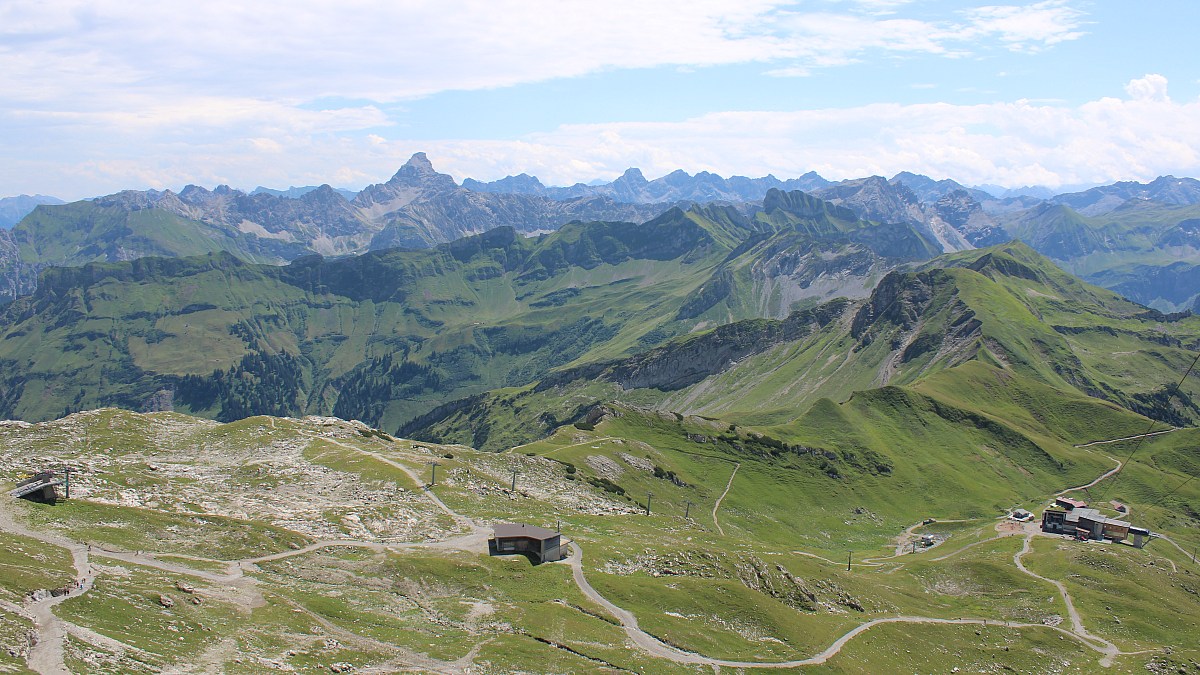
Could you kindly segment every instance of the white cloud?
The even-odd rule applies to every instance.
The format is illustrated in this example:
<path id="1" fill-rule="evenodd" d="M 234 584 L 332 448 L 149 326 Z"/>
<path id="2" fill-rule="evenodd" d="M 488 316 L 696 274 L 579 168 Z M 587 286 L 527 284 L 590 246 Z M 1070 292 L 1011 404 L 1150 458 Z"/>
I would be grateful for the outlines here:
<path id="1" fill-rule="evenodd" d="M 222 183 L 243 187 L 330 183 L 351 188 L 385 180 L 415 151 L 426 151 L 437 168 L 461 179 L 468 176 L 487 180 L 527 171 L 554 185 L 614 177 L 630 166 L 640 166 L 650 178 L 678 169 L 734 175 L 794 177 L 813 169 L 830 179 L 911 171 L 973 183 L 1063 185 L 1133 179 L 1148 180 L 1162 174 L 1200 175 L 1200 100 L 1177 102 L 1167 96 L 1165 77 L 1152 74 L 1129 83 L 1126 98 L 1107 97 L 1077 105 L 1026 100 L 976 105 L 933 103 L 905 105 L 880 103 L 854 107 L 785 111 L 719 111 L 676 122 L 639 122 L 567 125 L 514 140 L 447 139 L 439 141 L 389 140 L 378 134 L 310 133 L 309 129 L 324 129 L 320 112 L 286 125 L 276 134 L 249 134 L 241 136 L 166 134 L 149 146 L 128 143 L 128 151 L 116 151 L 83 128 L 68 127 L 64 134 L 81 155 L 104 158 L 70 163 L 66 168 L 39 154 L 0 164 L 0 183 L 74 199 L 130 187 L 178 188 L 190 182 L 210 186 Z M 355 124 L 371 123 L 370 113 Z"/>
<path id="2" fill-rule="evenodd" d="M 1136 100 L 1147 101 L 1157 101 L 1164 102 L 1169 100 L 1167 96 L 1167 80 L 1164 76 L 1156 74 L 1147 74 L 1144 78 L 1132 80 L 1124 89 L 1130 97 Z"/>
<path id="3" fill-rule="evenodd" d="M 404 140 L 384 111 L 397 102 L 445 91 L 495 88 L 611 70 L 667 66 L 687 70 L 723 64 L 758 63 L 767 74 L 792 78 L 882 56 L 959 58 L 999 49 L 1031 53 L 1082 36 L 1085 14 L 1063 0 L 982 7 L 939 15 L 907 0 L 849 0 L 802 4 L 780 0 L 623 0 L 532 3 L 521 0 L 344 0 L 291 0 L 130 3 L 118 0 L 5 0 L 0 8 L 0 193 L 47 191 L 68 197 L 139 186 L 293 184 L 331 182 L 352 186 L 385 179 L 413 151 L 428 150 L 439 168 L 486 179 L 526 171 L 558 183 L 615 175 L 633 163 L 661 173 L 676 169 L 789 176 L 813 169 L 838 177 L 909 170 L 1003 184 L 1070 182 L 1144 176 L 1157 171 L 1196 172 L 1196 105 L 1171 102 L 1163 77 L 1152 74 L 1128 84 L 1127 99 L 1104 99 L 1079 107 L 1024 101 L 983 106 L 881 105 L 791 112 L 716 112 L 680 122 L 565 126 L 516 140 Z"/>
<path id="4" fill-rule="evenodd" d="M 963 37 L 967 39 L 977 36 L 995 35 L 1011 49 L 1017 51 L 1038 51 L 1052 45 L 1082 37 L 1083 12 L 1068 5 L 1065 0 L 1049 0 L 1035 4 L 1021 6 L 1013 5 L 979 7 L 966 13 L 972 25 Z"/>
<path id="5" fill-rule="evenodd" d="M 976 42 L 994 38 L 1018 48 L 1034 49 L 1076 37 L 1081 13 L 1059 2 L 981 8 L 968 13 L 966 23 L 949 16 L 939 21 L 894 18 L 905 2 L 894 0 L 860 0 L 853 5 L 867 11 L 817 11 L 783 0 L 655 0 L 564 0 L 554 3 L 532 3 L 521 0 L 350 0 L 338 4 L 315 0 L 282 0 L 132 3 L 121 0 L 9 0 L 0 7 L 0 89 L 11 102 L 75 105 L 82 98 L 102 100 L 115 93 L 179 94 L 297 100 L 339 97 L 389 103 L 442 91 L 498 87 L 581 75 L 607 69 L 664 66 L 698 67 L 751 62 L 777 63 L 777 70 L 835 66 L 860 60 L 870 51 L 956 55 L 976 48 Z"/>
<path id="6" fill-rule="evenodd" d="M 707 170 L 722 174 L 796 176 L 813 169 L 833 180 L 908 170 L 970 183 L 991 183 L 1013 186 L 1036 184 L 1052 186 L 1131 179 L 1147 180 L 1163 174 L 1200 175 L 1200 101 L 1174 103 L 1165 94 L 1165 78 L 1155 75 L 1131 83 L 1129 99 L 1105 98 L 1078 106 L 1024 101 L 967 106 L 944 104 L 875 104 L 852 108 L 775 112 L 718 112 L 676 123 L 633 123 L 566 126 L 516 142 L 449 141 L 426 145 L 436 165 L 461 177 L 495 178 L 525 170 L 553 183 L 564 184 L 617 175 L 630 164 L 641 167 L 650 178 L 681 167 L 691 172 Z M 1154 83 L 1150 96 L 1142 96 L 1145 81 Z"/>
<path id="7" fill-rule="evenodd" d="M 169 152 L 152 158 L 89 163 L 77 168 L 77 178 L 114 180 L 114 189 L 135 184 L 177 188 L 190 182 L 208 185 L 227 183 L 243 186 L 330 183 L 353 187 L 384 180 L 414 151 L 427 151 L 438 169 L 458 177 L 495 178 L 526 171 L 556 185 L 616 176 L 629 166 L 639 166 L 652 178 L 678 168 L 723 174 L 795 176 L 813 169 L 832 180 L 907 170 L 973 183 L 1058 185 L 1132 179 L 1147 180 L 1164 173 L 1200 175 L 1200 102 L 1176 103 L 1167 98 L 1137 99 L 1104 98 L 1075 107 L 1026 101 L 968 106 L 941 104 L 875 104 L 850 108 L 773 112 L 738 111 L 714 113 L 679 122 L 570 125 L 517 140 L 452 140 L 417 142 L 368 136 L 360 140 L 299 138 L 281 149 L 250 150 L 217 143 L 177 156 Z"/>

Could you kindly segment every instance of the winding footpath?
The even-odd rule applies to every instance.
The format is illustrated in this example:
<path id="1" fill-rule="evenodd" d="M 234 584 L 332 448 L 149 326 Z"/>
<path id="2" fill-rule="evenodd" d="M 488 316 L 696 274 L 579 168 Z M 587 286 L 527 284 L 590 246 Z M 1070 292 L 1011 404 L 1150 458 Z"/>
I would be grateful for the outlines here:
<path id="1" fill-rule="evenodd" d="M 714 524 L 721 535 L 724 536 L 725 534 L 718 520 L 717 513 L 723 500 L 727 495 L 732 485 L 734 479 L 741 465 L 740 463 L 736 463 L 724 491 L 714 504 L 712 512 L 712 516 Z"/>
<path id="2" fill-rule="evenodd" d="M 1022 572 L 1032 577 L 1051 584 L 1056 587 L 1065 604 L 1072 625 L 1071 633 L 1079 638 L 1093 649 L 1104 655 L 1100 662 L 1103 667 L 1110 667 L 1115 657 L 1122 654 L 1114 644 L 1087 631 L 1067 589 L 1062 582 L 1041 576 L 1031 571 L 1024 566 L 1021 559 L 1030 549 L 1034 534 L 1030 534 L 1025 537 L 1021 550 L 1012 557 L 1017 568 Z"/>
<path id="3" fill-rule="evenodd" d="M 960 625 L 1002 626 L 1010 628 L 1033 628 L 1054 630 L 1079 641 L 1109 658 L 1109 651 L 1101 649 L 1080 635 L 1060 628 L 1040 624 L 999 621 L 976 618 L 959 618 L 953 619 L 907 616 L 884 617 L 860 624 L 840 637 L 824 650 L 810 658 L 776 662 L 743 661 L 711 658 L 692 652 L 685 651 L 667 644 L 639 627 L 636 617 L 628 611 L 617 606 L 605 598 L 591 586 L 584 575 L 582 563 L 582 549 L 573 541 L 570 545 L 572 555 L 569 561 L 574 580 L 585 596 L 603 607 L 620 621 L 626 634 L 635 645 L 652 656 L 683 664 L 736 668 L 791 668 L 820 665 L 825 663 L 840 652 L 842 648 L 854 638 L 876 626 L 894 623 Z"/>
<path id="4" fill-rule="evenodd" d="M 53 608 L 71 598 L 82 595 L 91 589 L 98 572 L 91 564 L 87 547 L 64 537 L 31 529 L 18 522 L 7 509 L 7 501 L 0 509 L 0 529 L 65 549 L 70 552 L 76 573 L 76 580 L 66 588 L 66 592 L 56 596 L 46 590 L 28 599 L 23 608 L 13 608 L 33 622 L 36 639 L 26 656 L 28 668 L 38 673 L 59 675 L 68 672 L 63 657 L 63 648 L 67 630 L 66 624 L 53 614 Z"/>
<path id="5" fill-rule="evenodd" d="M 1180 430 L 1177 426 L 1170 429 L 1114 439 L 1101 440 L 1072 446 L 1078 448 L 1084 448 L 1099 445 L 1111 444 L 1130 440 L 1134 440 L 1161 435 Z"/>
<path id="6" fill-rule="evenodd" d="M 1115 467 L 1089 483 L 1082 485 L 1065 489 L 1055 493 L 1055 496 L 1061 496 L 1074 491 L 1087 490 L 1095 486 L 1102 481 L 1112 476 L 1121 470 L 1123 465 L 1121 461 L 1111 457 L 1107 458 L 1117 463 Z"/>

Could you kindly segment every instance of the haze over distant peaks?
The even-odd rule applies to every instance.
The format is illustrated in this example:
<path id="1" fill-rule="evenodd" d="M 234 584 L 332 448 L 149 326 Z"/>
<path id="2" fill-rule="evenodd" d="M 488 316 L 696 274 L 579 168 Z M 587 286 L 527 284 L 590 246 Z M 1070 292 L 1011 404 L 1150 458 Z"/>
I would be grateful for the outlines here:
<path id="1" fill-rule="evenodd" d="M 13 226 L 39 205 L 48 204 L 58 205 L 66 202 L 55 197 L 37 194 L 38 195 L 23 195 L 0 198 L 0 227 L 8 228 Z"/>
<path id="2" fill-rule="evenodd" d="M 302 186 L 304 187 L 291 186 L 285 190 L 272 189 L 262 186 L 258 186 L 247 194 L 251 195 L 266 194 L 277 197 L 281 197 L 295 199 L 315 190 L 322 186 Z M 342 196 L 348 201 L 352 201 L 358 192 L 342 188 L 333 188 L 334 191 Z"/>
<path id="3" fill-rule="evenodd" d="M 811 191 L 828 186 L 830 182 L 812 171 L 797 178 L 781 180 L 771 175 L 759 178 L 736 176 L 726 178 L 704 171 L 691 175 L 681 169 L 649 181 L 640 169 L 631 167 L 613 181 L 587 184 L 581 183 L 566 187 L 547 187 L 538 178 L 524 173 L 490 182 L 482 182 L 471 178 L 463 179 L 462 187 L 479 192 L 528 194 L 560 199 L 590 196 L 605 196 L 621 202 L 638 203 L 658 203 L 682 201 L 727 201 L 734 202 L 762 200 L 770 189 Z"/>

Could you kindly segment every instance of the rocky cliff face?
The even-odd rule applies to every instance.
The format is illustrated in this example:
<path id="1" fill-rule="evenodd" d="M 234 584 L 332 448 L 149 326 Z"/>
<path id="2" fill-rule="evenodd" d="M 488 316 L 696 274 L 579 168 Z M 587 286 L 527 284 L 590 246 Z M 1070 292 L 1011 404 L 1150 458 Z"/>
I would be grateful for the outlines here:
<path id="1" fill-rule="evenodd" d="M 974 248 L 968 239 L 952 225 L 944 220 L 933 205 L 923 203 L 914 192 L 902 182 L 890 182 L 878 176 L 841 182 L 814 192 L 821 198 L 850 209 L 861 219 L 887 224 L 905 224 L 914 226 L 920 234 L 938 245 L 936 253 L 957 251 Z"/>
<path id="2" fill-rule="evenodd" d="M 931 215 L 935 216 L 963 237 L 970 246 L 981 248 L 1011 241 L 1012 236 L 989 215 L 985 212 L 981 203 L 965 190 L 956 190 L 948 193 L 937 200 L 928 211 Z"/>
<path id="3" fill-rule="evenodd" d="M 35 279 L 31 279 L 27 273 L 23 273 L 19 251 L 13 240 L 10 230 L 0 229 L 0 305 L 18 296 L 32 292 Z"/>

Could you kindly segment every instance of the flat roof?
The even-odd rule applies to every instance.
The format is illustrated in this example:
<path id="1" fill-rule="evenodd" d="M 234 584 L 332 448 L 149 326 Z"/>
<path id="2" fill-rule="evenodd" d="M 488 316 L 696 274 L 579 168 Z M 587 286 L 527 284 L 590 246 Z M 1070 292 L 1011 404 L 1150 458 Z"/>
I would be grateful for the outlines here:
<path id="1" fill-rule="evenodd" d="M 538 540 L 546 540 L 561 536 L 560 533 L 536 526 L 519 523 L 496 523 L 493 527 L 496 539 L 507 538 L 526 538 Z"/>
<path id="2" fill-rule="evenodd" d="M 1118 526 L 1119 527 L 1131 527 L 1131 523 L 1113 518 L 1105 516 L 1095 509 L 1087 508 L 1077 509 L 1066 516 L 1066 521 L 1075 522 L 1080 519 L 1084 519 L 1096 523 Z"/>

